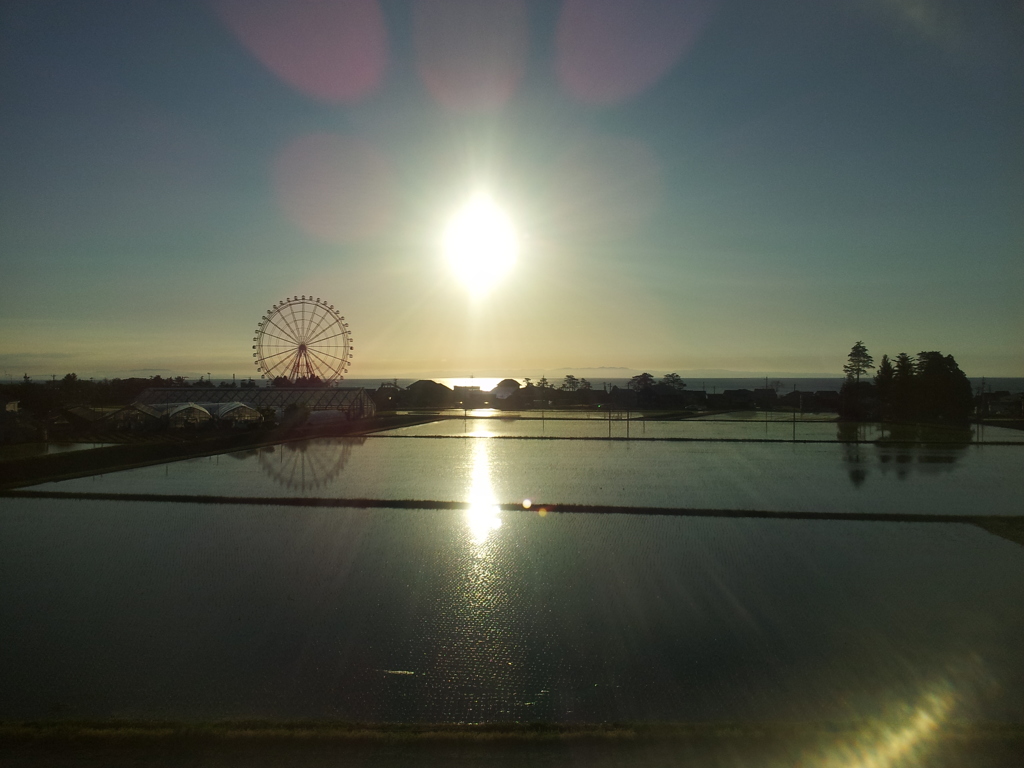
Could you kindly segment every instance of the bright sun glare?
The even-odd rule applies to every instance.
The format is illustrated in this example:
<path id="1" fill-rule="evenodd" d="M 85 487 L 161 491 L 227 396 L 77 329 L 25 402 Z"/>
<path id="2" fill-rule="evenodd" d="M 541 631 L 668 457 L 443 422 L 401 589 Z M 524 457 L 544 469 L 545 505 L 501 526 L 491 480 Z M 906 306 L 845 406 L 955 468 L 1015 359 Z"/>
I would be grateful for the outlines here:
<path id="1" fill-rule="evenodd" d="M 456 275 L 469 289 L 474 296 L 481 296 L 496 284 L 514 265 L 518 249 L 518 240 L 511 220 L 487 195 L 477 194 L 451 220 L 445 232 L 444 249 L 450 265 Z"/>

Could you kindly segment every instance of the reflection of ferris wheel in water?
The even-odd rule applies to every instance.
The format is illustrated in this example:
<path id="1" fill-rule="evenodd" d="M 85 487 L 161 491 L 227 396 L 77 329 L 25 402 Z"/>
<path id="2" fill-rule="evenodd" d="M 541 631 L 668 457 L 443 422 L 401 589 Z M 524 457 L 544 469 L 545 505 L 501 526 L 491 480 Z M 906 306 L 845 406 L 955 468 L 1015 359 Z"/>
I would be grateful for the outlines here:
<path id="1" fill-rule="evenodd" d="M 341 473 L 349 459 L 354 446 L 363 444 L 366 438 L 321 438 L 312 443 L 307 441 L 265 447 L 257 453 L 257 459 L 262 470 L 278 484 L 290 489 L 311 490 L 327 485 Z"/>
<path id="2" fill-rule="evenodd" d="M 344 317 L 328 302 L 319 298 L 294 296 L 276 304 L 263 315 L 254 335 L 253 355 L 257 369 L 263 378 L 273 379 L 283 377 L 292 381 L 317 379 L 326 383 L 342 380 L 352 358 L 352 336 Z"/>

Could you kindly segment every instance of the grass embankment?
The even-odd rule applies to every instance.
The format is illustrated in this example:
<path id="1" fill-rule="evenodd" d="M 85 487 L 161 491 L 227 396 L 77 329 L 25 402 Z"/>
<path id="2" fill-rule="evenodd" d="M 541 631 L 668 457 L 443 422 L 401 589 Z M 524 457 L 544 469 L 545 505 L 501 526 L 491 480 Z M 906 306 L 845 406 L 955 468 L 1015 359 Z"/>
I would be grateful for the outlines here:
<path id="1" fill-rule="evenodd" d="M 1019 430 L 1024 430 L 1024 419 L 984 419 L 979 423 L 985 426 L 989 426 Z"/>
<path id="2" fill-rule="evenodd" d="M 1017 724 L 946 724 L 916 741 L 880 722 L 821 723 L 561 724 L 406 725 L 316 722 L 272 722 L 174 723 L 117 721 L 93 723 L 0 723 L 0 755 L 6 764 L 117 765 L 235 765 L 253 767 L 289 765 L 326 766 L 349 765 L 447 767 L 453 765 L 586 765 L 592 768 L 618 768 L 624 765 L 681 765 L 694 766 L 753 765 L 778 768 L 800 765 L 902 765 L 906 762 L 940 768 L 968 765 L 978 768 L 1012 765 L 1024 750 L 1024 726 Z"/>
<path id="3" fill-rule="evenodd" d="M 844 735 L 862 735 L 883 724 L 876 721 L 808 722 L 585 723 L 579 724 L 547 723 L 371 723 L 316 720 L 304 721 L 249 720 L 201 722 L 130 720 L 104 720 L 100 721 L 30 721 L 0 722 L 0 744 L 34 741 L 114 742 L 121 741 L 151 742 L 170 741 L 298 741 L 315 740 L 341 742 L 372 740 L 421 741 L 556 741 L 585 739 L 604 740 L 753 740 L 762 741 L 802 739 L 824 736 L 831 740 Z M 945 723 L 942 728 L 943 738 L 966 740 L 994 740 L 1024 744 L 1024 723 Z"/>
<path id="4" fill-rule="evenodd" d="M 113 445 L 92 449 L 18 458 L 0 462 L 0 492 L 40 483 L 86 476 L 198 457 L 207 456 L 317 437 L 355 437 L 378 431 L 433 421 L 437 417 L 384 415 L 354 422 L 230 433 L 197 434 L 193 440 L 171 439 L 164 441 Z"/>
<path id="5" fill-rule="evenodd" d="M 973 524 L 992 523 L 1023 524 L 1024 516 L 995 516 L 944 514 L 787 511 L 610 505 L 564 503 L 543 503 L 531 501 L 530 507 L 524 509 L 523 504 L 505 502 L 491 505 L 502 511 L 536 514 L 584 513 L 598 515 L 627 515 L 749 519 L 907 523 Z M 373 508 L 420 511 L 463 511 L 473 506 L 471 502 L 450 500 L 278 496 L 241 496 L 44 490 L 26 489 L 0 490 L 1 495 L 18 498 L 46 498 L 103 501 L 131 501 L 227 505 L 347 508 Z"/>
<path id="6" fill-rule="evenodd" d="M 629 506 L 532 503 L 528 510 L 518 503 L 501 503 L 494 505 L 505 512 L 552 514 L 569 513 L 745 519 L 793 520 L 931 524 L 964 524 L 977 526 L 990 533 L 1024 546 L 1024 516 L 994 516 L 898 513 L 870 513 L 806 512 L 692 508 L 638 507 Z M 440 510 L 457 511 L 468 509 L 471 505 L 466 502 L 420 499 L 393 499 L 318 497 L 246 497 L 176 494 L 124 493 L 0 489 L 0 495 L 15 498 L 47 498 L 104 501 L 177 503 L 227 505 L 376 509 L 422 511 Z"/>

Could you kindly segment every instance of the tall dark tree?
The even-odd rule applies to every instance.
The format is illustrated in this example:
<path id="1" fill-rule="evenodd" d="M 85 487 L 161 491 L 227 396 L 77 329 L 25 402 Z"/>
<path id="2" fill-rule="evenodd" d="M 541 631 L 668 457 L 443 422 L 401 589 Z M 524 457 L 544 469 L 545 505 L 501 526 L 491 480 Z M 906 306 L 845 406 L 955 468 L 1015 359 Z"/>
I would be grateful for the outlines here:
<path id="1" fill-rule="evenodd" d="M 917 370 L 914 391 L 918 414 L 921 418 L 932 421 L 964 422 L 969 419 L 973 405 L 973 393 L 970 383 L 965 374 L 961 371 L 952 355 L 943 356 L 940 351 L 920 352 L 917 359 Z"/>
<path id="2" fill-rule="evenodd" d="M 627 386 L 631 390 L 636 393 L 636 401 L 639 406 L 648 408 L 655 407 L 658 403 L 658 395 L 655 389 L 656 379 L 649 373 L 645 372 L 636 376 L 632 377 Z"/>
<path id="3" fill-rule="evenodd" d="M 566 391 L 575 392 L 579 387 L 579 379 L 571 374 L 567 374 L 564 378 L 561 388 Z"/>
<path id="4" fill-rule="evenodd" d="M 636 392 L 640 392 L 651 389 L 655 381 L 653 376 L 649 373 L 644 372 L 644 373 L 634 376 L 633 376 L 628 384 L 628 388 Z"/>
<path id="5" fill-rule="evenodd" d="M 905 352 L 897 354 L 894 370 L 890 403 L 891 417 L 901 421 L 914 417 L 914 380 L 916 372 L 916 365 L 913 359 Z"/>
<path id="6" fill-rule="evenodd" d="M 894 381 L 902 380 L 907 381 L 911 380 L 916 371 L 916 365 L 913 359 L 905 352 L 902 352 L 897 355 L 894 371 Z"/>
<path id="7" fill-rule="evenodd" d="M 895 371 L 887 355 L 884 353 L 876 374 L 874 380 L 878 400 L 881 407 L 881 414 L 883 418 L 889 418 L 891 414 L 893 387 L 893 383 Z"/>
<path id="8" fill-rule="evenodd" d="M 680 390 L 684 389 L 686 385 L 682 378 L 676 373 L 667 373 L 662 379 L 663 384 L 674 389 Z"/>
<path id="9" fill-rule="evenodd" d="M 858 341 L 853 346 L 848 356 L 848 361 L 843 367 L 846 379 L 840 391 L 840 416 L 847 419 L 862 420 L 870 413 L 871 409 L 870 401 L 873 388 L 872 384 L 868 382 L 862 384 L 861 377 L 874 367 L 873 359 L 862 342 Z"/>
<path id="10" fill-rule="evenodd" d="M 869 370 L 874 368 L 873 359 L 861 341 L 857 341 L 853 346 L 848 356 L 848 363 L 842 367 L 848 379 L 856 381 L 859 384 L 862 375 L 866 375 Z"/>

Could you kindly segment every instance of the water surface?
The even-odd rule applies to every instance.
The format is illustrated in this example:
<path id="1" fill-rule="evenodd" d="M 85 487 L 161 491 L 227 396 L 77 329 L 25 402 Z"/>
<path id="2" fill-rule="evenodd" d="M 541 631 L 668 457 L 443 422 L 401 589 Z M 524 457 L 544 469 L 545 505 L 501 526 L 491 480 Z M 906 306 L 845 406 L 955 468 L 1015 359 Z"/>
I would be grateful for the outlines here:
<path id="1" fill-rule="evenodd" d="M 321 510 L 127 502 L 0 499 L 0 718 L 149 717 L 185 718 L 268 717 L 396 721 L 823 720 L 873 716 L 939 700 L 945 718 L 1019 721 L 1024 708 L 1024 548 L 967 525 L 696 519 L 496 512 L 480 485 L 468 512 Z"/>
<path id="2" fill-rule="evenodd" d="M 1024 494 L 1021 447 L 977 445 L 892 445 L 861 443 L 707 443 L 699 442 L 528 440 L 477 437 L 468 439 L 367 438 L 324 438 L 41 485 L 35 489 L 55 491 L 276 497 L 295 496 L 453 501 L 471 501 L 473 485 L 483 476 L 497 503 L 534 502 L 677 508 L 682 507 L 773 511 L 980 515 L 1019 514 Z"/>

